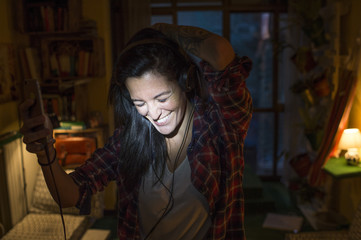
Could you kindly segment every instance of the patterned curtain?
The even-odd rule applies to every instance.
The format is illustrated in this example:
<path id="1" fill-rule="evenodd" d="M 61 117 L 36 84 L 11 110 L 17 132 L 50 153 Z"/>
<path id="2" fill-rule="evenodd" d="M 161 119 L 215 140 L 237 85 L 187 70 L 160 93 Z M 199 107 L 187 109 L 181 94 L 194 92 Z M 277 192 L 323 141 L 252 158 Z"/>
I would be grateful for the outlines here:
<path id="1" fill-rule="evenodd" d="M 360 46 L 356 44 L 351 53 L 350 56 L 342 68 L 341 66 L 338 82 L 338 86 L 333 105 L 325 131 L 320 148 L 319 148 L 316 159 L 312 165 L 309 176 L 309 183 L 313 186 L 319 186 L 324 178 L 324 174 L 322 170 L 323 166 L 331 156 L 333 156 L 336 150 L 343 131 L 347 125 L 352 104 L 356 94 L 357 76 L 360 54 L 359 50 Z"/>

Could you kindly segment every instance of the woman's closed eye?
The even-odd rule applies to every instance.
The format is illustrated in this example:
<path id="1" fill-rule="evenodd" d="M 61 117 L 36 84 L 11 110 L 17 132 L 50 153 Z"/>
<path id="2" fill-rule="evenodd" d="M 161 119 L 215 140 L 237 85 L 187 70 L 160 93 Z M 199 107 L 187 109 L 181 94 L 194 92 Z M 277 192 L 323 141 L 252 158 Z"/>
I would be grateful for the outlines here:
<path id="1" fill-rule="evenodd" d="M 142 107 L 146 104 L 143 102 L 133 102 L 133 104 L 137 107 Z"/>
<path id="2" fill-rule="evenodd" d="M 165 98 L 163 99 L 158 99 L 159 102 L 163 103 L 167 101 L 168 99 L 169 98 Z"/>

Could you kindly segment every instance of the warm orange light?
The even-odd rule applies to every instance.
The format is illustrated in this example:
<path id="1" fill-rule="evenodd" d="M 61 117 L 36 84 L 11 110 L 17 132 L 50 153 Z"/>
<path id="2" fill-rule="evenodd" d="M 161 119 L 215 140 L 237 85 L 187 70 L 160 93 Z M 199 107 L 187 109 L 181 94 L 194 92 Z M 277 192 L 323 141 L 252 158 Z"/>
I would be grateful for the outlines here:
<path id="1" fill-rule="evenodd" d="M 345 157 L 349 165 L 359 165 L 360 161 L 360 158 L 358 154 L 358 148 L 361 148 L 361 134 L 358 128 L 351 128 L 349 129 L 345 129 L 341 137 L 339 144 L 339 149 L 347 150 Z"/>

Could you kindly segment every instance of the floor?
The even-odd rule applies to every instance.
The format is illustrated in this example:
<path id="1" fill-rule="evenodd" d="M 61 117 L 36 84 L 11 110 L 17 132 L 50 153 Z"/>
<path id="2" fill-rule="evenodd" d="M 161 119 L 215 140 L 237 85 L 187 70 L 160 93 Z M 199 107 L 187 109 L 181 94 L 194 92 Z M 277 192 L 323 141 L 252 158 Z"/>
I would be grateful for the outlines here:
<path id="1" fill-rule="evenodd" d="M 115 214 L 107 213 L 105 213 L 105 215 L 103 218 L 99 219 L 93 224 L 92 228 L 99 229 L 104 229 L 111 230 L 110 237 L 107 239 L 110 240 L 114 240 L 118 239 L 117 236 L 117 219 Z"/>
<path id="2" fill-rule="evenodd" d="M 252 208 L 248 207 L 247 201 L 251 201 L 246 198 L 245 201 L 245 227 L 247 240 L 261 240 L 265 239 L 280 240 L 284 240 L 286 231 L 277 230 L 264 228 L 262 226 L 268 212 L 269 213 L 276 213 L 288 215 L 300 215 L 297 208 L 293 204 L 289 194 L 285 187 L 281 183 L 275 182 L 264 182 L 263 184 L 264 204 L 260 204 L 256 211 Z"/>
<path id="3" fill-rule="evenodd" d="M 284 185 L 278 182 L 262 182 L 246 167 L 244 180 L 245 204 L 245 227 L 247 240 L 262 240 L 266 239 L 279 240 L 284 240 L 285 235 L 285 231 L 263 228 L 262 225 L 268 212 L 301 216 L 300 212 L 292 200 L 291 194 L 287 190 Z M 117 239 L 116 234 L 116 216 L 108 214 L 94 223 L 93 228 L 106 229 L 111 229 L 111 237 L 108 239 L 113 240 Z M 302 226 L 302 230 L 311 230 L 310 226 L 304 220 L 304 225 Z"/>
<path id="4" fill-rule="evenodd" d="M 245 210 L 245 227 L 247 240 L 261 240 L 265 239 L 278 240 L 284 240 L 287 231 L 277 230 L 264 228 L 262 225 L 268 213 L 275 213 L 285 215 L 297 216 L 302 217 L 302 215 L 296 204 L 293 194 L 282 183 L 274 181 L 269 181 L 265 182 L 260 180 L 253 172 L 250 167 L 246 165 L 244 175 Z M 303 218 L 303 224 L 300 231 L 312 231 L 312 228 L 308 222 Z"/>

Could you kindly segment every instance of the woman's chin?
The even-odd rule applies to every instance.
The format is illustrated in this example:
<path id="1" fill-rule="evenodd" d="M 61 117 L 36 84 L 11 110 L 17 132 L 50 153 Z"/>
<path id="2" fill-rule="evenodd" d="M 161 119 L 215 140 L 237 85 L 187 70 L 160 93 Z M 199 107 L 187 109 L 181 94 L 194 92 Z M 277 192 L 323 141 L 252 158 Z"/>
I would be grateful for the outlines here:
<path id="1" fill-rule="evenodd" d="M 158 127 L 160 126 L 155 126 L 155 127 L 158 131 L 160 133 L 165 136 L 171 135 L 173 133 L 174 129 L 175 128 L 171 128 L 167 126 Z"/>

